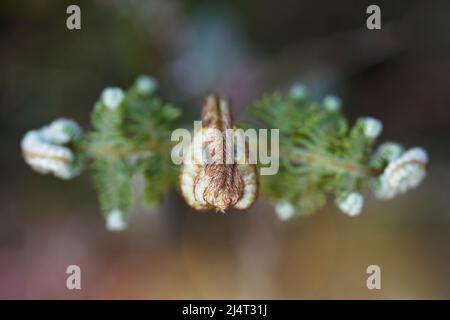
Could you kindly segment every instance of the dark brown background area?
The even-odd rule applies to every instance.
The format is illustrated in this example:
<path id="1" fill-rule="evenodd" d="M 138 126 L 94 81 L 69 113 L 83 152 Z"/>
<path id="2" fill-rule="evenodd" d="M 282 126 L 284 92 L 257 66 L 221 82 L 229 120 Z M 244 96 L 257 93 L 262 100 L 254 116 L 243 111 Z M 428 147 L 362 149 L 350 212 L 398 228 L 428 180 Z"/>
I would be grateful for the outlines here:
<path id="1" fill-rule="evenodd" d="M 0 1 L 0 298 L 290 298 L 388 298 L 450 298 L 450 211 L 449 207 L 450 61 L 450 1 L 214 1 L 78 1 L 82 14 L 82 30 L 69 32 L 65 25 L 67 5 L 73 1 Z M 248 212 L 222 214 L 200 214 L 188 209 L 175 192 L 168 196 L 159 210 L 149 212 L 138 208 L 132 218 L 127 232 L 107 233 L 88 173 L 69 182 L 33 173 L 20 158 L 20 139 L 26 131 L 43 125 L 58 117 L 70 117 L 89 129 L 89 114 L 103 87 L 113 85 L 128 87 L 138 74 L 152 74 L 161 82 L 161 96 L 182 106 L 188 120 L 198 117 L 200 103 L 205 93 L 212 89 L 232 98 L 237 119 L 246 120 L 246 108 L 264 93 L 276 89 L 286 91 L 293 82 L 300 81 L 309 86 L 313 100 L 332 92 L 343 99 L 345 112 L 352 120 L 359 116 L 374 116 L 383 121 L 384 129 L 381 140 L 395 140 L 408 147 L 419 145 L 427 149 L 430 157 L 429 175 L 421 187 L 391 201 L 380 202 L 367 193 L 363 214 L 357 218 L 345 217 L 331 204 L 314 215 L 287 223 L 278 222 L 271 205 L 262 199 Z M 82 271 L 82 291 L 75 292 L 65 289 L 66 266 L 78 264 Z M 382 31 L 368 31 L 365 26 L 367 4 L 379 4 L 382 14 Z M 372 264 L 380 265 L 382 272 L 382 291 L 369 291 L 366 287 L 366 267 Z"/>

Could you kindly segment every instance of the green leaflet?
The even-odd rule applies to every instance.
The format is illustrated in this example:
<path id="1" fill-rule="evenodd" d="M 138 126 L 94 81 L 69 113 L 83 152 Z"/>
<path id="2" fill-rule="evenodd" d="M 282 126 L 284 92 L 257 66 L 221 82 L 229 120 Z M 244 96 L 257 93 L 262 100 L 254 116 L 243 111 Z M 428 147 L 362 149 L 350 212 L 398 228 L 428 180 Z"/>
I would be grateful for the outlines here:
<path id="1" fill-rule="evenodd" d="M 130 208 L 132 201 L 132 183 L 133 169 L 122 159 L 102 158 L 98 158 L 93 161 L 94 176 L 93 176 L 94 184 L 97 190 L 102 210 L 105 215 L 116 209 L 126 214 Z"/>

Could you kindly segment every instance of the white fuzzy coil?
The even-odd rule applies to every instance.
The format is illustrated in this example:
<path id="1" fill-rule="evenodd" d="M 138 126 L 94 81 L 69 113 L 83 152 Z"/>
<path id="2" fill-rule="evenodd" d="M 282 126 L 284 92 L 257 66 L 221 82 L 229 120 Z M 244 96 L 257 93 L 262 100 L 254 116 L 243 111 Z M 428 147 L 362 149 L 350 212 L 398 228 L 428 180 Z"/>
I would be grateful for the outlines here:
<path id="1" fill-rule="evenodd" d="M 72 120 L 60 118 L 56 120 L 49 125 L 37 130 L 32 130 L 26 133 L 21 142 L 22 152 L 25 160 L 33 169 L 42 174 L 53 173 L 56 177 L 64 179 L 70 179 L 80 173 L 80 168 L 74 165 L 76 160 L 73 152 L 68 147 L 63 145 L 81 137 L 81 130 L 77 124 Z"/>

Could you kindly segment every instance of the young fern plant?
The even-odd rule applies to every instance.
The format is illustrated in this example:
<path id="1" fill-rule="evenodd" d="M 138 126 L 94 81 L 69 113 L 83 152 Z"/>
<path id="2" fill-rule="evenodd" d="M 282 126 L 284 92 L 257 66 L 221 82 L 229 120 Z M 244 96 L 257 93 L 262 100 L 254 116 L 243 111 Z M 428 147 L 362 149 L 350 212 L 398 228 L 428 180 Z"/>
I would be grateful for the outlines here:
<path id="1" fill-rule="evenodd" d="M 61 118 L 44 127 L 27 132 L 21 142 L 24 159 L 33 169 L 41 173 L 51 173 L 59 178 L 70 179 L 80 174 L 83 168 L 90 166 L 107 228 L 116 232 L 126 228 L 134 197 L 133 178 L 144 177 L 145 187 L 141 197 L 143 202 L 151 206 L 156 206 L 172 187 L 180 189 L 187 203 L 197 209 L 223 211 L 233 208 L 246 209 L 255 201 L 260 184 L 260 194 L 275 203 L 276 214 L 283 220 L 312 213 L 324 205 L 328 194 L 334 195 L 336 204 L 340 210 L 351 216 L 359 215 L 363 206 L 363 190 L 369 186 L 377 198 L 389 199 L 419 185 L 425 176 L 428 159 L 425 151 L 419 147 L 405 151 L 401 145 L 391 142 L 383 143 L 373 152 L 374 144 L 382 129 L 381 122 L 373 118 L 359 118 L 351 128 L 341 111 L 341 102 L 337 97 L 327 96 L 321 103 L 308 101 L 305 87 L 295 84 L 287 97 L 277 93 L 265 96 L 250 108 L 250 113 L 268 129 L 279 129 L 279 170 L 277 174 L 258 177 L 258 171 L 254 165 L 246 163 L 237 166 L 230 164 L 216 164 L 200 166 L 183 163 L 180 177 L 180 168 L 174 164 L 171 158 L 171 151 L 174 145 L 170 138 L 181 112 L 179 108 L 165 103 L 155 95 L 157 83 L 152 77 L 140 76 L 126 92 L 119 88 L 105 88 L 91 114 L 92 130 L 84 134 L 79 126 L 72 120 Z M 204 109 L 203 122 L 217 128 L 234 128 L 226 100 L 210 95 Z M 210 143 L 201 153 L 211 153 L 217 160 L 218 146 Z M 222 156 L 228 155 L 225 149 Z"/>

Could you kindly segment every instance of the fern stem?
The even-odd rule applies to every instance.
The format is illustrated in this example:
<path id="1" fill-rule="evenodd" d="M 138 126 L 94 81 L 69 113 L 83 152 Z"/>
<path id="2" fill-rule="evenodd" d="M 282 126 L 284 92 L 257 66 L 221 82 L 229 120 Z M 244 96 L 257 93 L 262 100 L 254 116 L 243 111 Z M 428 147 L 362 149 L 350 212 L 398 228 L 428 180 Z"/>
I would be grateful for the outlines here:
<path id="1" fill-rule="evenodd" d="M 99 156 L 107 156 L 117 158 L 124 157 L 133 154 L 144 152 L 166 153 L 173 145 L 169 143 L 164 143 L 152 141 L 145 144 L 137 146 L 127 146 L 123 147 L 111 146 L 103 146 L 98 148 L 94 148 L 89 146 L 85 146 L 81 147 L 81 151 L 88 156 L 94 157 Z"/>
<path id="2" fill-rule="evenodd" d="M 308 164 L 310 166 L 323 168 L 332 170 L 333 171 L 343 172 L 355 175 L 366 176 L 370 177 L 379 175 L 378 171 L 353 162 L 345 161 L 335 158 L 305 150 L 298 149 L 292 150 L 284 150 L 292 162 Z"/>

